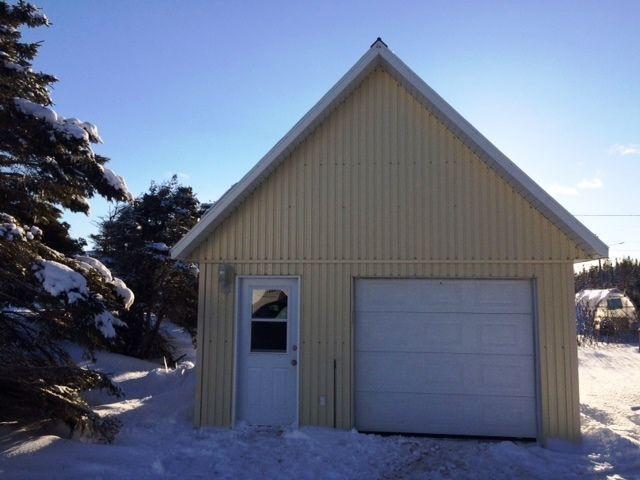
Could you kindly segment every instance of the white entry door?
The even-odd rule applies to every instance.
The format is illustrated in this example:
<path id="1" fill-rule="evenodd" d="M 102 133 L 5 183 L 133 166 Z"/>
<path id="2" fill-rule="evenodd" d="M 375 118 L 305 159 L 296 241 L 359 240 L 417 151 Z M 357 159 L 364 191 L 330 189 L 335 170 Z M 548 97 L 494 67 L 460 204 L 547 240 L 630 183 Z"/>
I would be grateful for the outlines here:
<path id="1" fill-rule="evenodd" d="M 286 277 L 255 277 L 241 279 L 238 302 L 238 339 L 237 420 L 256 425 L 285 426 L 296 424 L 297 420 L 298 320 L 298 279 Z"/>
<path id="2" fill-rule="evenodd" d="M 371 431 L 536 438 L 536 417 L 534 339 L 532 288 L 529 281 L 511 280 L 452 280 L 365 279 L 356 281 L 355 370 L 355 408 L 356 426 L 359 430 Z"/>

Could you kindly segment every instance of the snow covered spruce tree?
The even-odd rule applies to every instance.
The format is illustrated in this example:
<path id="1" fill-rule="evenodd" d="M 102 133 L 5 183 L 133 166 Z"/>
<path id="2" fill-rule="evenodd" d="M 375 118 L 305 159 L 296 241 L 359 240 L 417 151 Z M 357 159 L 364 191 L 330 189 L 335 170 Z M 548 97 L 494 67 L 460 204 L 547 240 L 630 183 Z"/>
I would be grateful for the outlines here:
<path id="1" fill-rule="evenodd" d="M 130 203 L 117 206 L 99 225 L 99 234 L 92 236 L 96 246 L 96 255 L 115 273 L 125 280 L 135 294 L 136 302 L 125 316 L 128 327 L 122 334 L 125 344 L 123 353 L 143 358 L 172 357 L 171 347 L 163 336 L 160 328 L 163 321 L 168 320 L 187 328 L 193 333 L 196 325 L 197 311 L 197 269 L 194 265 L 170 259 L 169 250 L 197 221 L 205 206 L 201 206 L 190 187 L 180 185 L 175 175 L 171 180 L 160 184 L 152 183 L 148 191 Z"/>
<path id="2" fill-rule="evenodd" d="M 105 388 L 117 395 L 118 390 L 105 375 L 77 366 L 61 346 L 63 341 L 79 344 L 90 351 L 96 348 L 116 348 L 119 341 L 118 331 L 127 329 L 121 318 L 133 301 L 132 293 L 121 280 L 114 278 L 100 262 L 80 255 L 83 242 L 71 238 L 68 225 L 61 220 L 63 210 L 89 213 L 88 199 L 96 195 L 119 201 L 129 200 L 131 196 L 123 180 L 105 166 L 108 159 L 94 153 L 91 144 L 101 141 L 96 126 L 73 118 L 65 118 L 53 110 L 50 88 L 57 78 L 31 69 L 40 44 L 23 42 L 20 28 L 49 26 L 48 20 L 38 8 L 22 1 L 14 4 L 0 1 L 0 422 L 19 425 L 29 423 L 67 425 L 72 436 L 110 442 L 117 430 L 116 423 L 93 412 L 79 394 L 85 389 Z"/>

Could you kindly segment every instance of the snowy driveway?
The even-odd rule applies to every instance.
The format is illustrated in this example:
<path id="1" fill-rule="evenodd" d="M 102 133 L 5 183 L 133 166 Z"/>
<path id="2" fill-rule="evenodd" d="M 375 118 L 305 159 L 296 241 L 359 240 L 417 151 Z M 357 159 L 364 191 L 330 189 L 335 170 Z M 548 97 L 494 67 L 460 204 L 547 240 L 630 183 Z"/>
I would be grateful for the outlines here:
<path id="1" fill-rule="evenodd" d="M 118 414 L 125 425 L 114 445 L 81 444 L 54 436 L 41 436 L 29 439 L 10 437 L 0 447 L 0 478 L 67 478 L 142 479 L 146 478 L 295 479 L 367 479 L 424 478 L 434 479 L 591 478 L 640 478 L 640 411 L 631 407 L 640 407 L 640 355 L 634 347 L 599 347 L 580 350 L 582 414 L 584 443 L 581 451 L 562 452 L 543 449 L 533 444 L 488 441 L 403 437 L 386 437 L 308 427 L 297 431 L 283 431 L 249 428 L 192 430 L 191 420 L 194 379 L 193 363 L 186 362 L 178 369 L 168 372 L 151 363 L 111 354 L 100 354 L 98 366 L 113 373 L 127 395 L 125 400 L 102 406 L 102 411 Z"/>

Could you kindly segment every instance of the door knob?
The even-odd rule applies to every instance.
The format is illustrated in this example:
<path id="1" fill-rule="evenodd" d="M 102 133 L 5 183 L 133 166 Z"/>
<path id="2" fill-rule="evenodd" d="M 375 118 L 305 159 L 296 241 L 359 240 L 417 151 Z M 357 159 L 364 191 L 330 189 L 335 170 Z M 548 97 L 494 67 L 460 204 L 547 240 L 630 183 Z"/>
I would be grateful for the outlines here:
<path id="1" fill-rule="evenodd" d="M 296 359 L 292 359 L 291 361 L 291 365 L 294 366 L 298 365 L 297 364 L 297 360 Z"/>

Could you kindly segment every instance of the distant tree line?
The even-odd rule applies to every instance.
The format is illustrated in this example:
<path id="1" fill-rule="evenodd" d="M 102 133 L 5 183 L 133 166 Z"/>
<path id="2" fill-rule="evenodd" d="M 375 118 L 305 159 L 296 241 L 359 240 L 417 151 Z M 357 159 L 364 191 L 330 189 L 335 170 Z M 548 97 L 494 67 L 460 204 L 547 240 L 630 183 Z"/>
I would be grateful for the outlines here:
<path id="1" fill-rule="evenodd" d="M 610 342 L 637 342 L 638 311 L 621 315 L 618 310 L 611 311 L 605 310 L 598 313 L 597 307 L 589 305 L 588 301 L 581 301 L 576 304 L 576 316 L 579 344 L 585 344 L 603 341 Z M 608 260 L 585 269 L 575 274 L 575 287 L 576 293 L 586 289 L 610 289 L 615 288 L 622 291 L 636 307 L 640 306 L 640 263 L 637 259 L 627 258 L 614 262 Z"/>
<path id="2" fill-rule="evenodd" d="M 600 265 L 594 265 L 575 274 L 575 288 L 576 292 L 586 289 L 600 289 L 617 288 L 622 289 L 636 307 L 640 306 L 640 262 L 636 259 L 626 258 L 615 262 L 605 261 Z"/>

